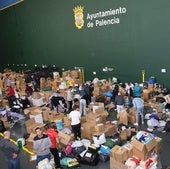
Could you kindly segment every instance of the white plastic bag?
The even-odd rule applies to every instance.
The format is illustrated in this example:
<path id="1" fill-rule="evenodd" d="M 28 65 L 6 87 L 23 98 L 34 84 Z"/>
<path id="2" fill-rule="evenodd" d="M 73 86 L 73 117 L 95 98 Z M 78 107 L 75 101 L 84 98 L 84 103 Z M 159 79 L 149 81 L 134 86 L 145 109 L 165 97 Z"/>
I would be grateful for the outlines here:
<path id="1" fill-rule="evenodd" d="M 99 136 L 93 136 L 93 140 L 95 145 L 97 145 L 97 146 L 105 143 L 106 141 L 105 134 L 104 133 Z"/>
<path id="2" fill-rule="evenodd" d="M 52 167 L 48 159 L 46 157 L 45 159 L 39 162 L 38 165 L 38 169 L 52 169 Z"/>

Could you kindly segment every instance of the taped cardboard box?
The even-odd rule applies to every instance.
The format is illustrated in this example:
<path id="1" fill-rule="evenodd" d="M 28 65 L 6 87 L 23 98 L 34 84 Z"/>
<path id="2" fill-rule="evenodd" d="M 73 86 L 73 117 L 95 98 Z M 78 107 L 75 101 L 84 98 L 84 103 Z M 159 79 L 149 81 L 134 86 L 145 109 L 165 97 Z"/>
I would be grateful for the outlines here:
<path id="1" fill-rule="evenodd" d="M 128 150 L 126 148 L 122 147 L 121 147 L 115 151 L 114 154 L 115 160 L 121 163 L 125 163 L 125 162 L 128 158 Z"/>
<path id="2" fill-rule="evenodd" d="M 133 155 L 133 145 L 129 142 L 128 142 L 122 146 L 127 149 L 128 154 L 128 158 L 132 157 Z"/>
<path id="3" fill-rule="evenodd" d="M 110 158 L 112 158 L 116 160 L 117 162 L 121 163 L 125 163 L 125 162 L 128 158 L 129 154 L 128 156 L 128 150 L 125 148 L 117 145 L 113 147 L 110 151 Z"/>
<path id="4" fill-rule="evenodd" d="M 120 148 L 120 146 L 119 145 L 115 145 L 110 151 L 110 157 L 114 158 L 115 159 L 114 153 L 116 153 L 114 152 Z"/>

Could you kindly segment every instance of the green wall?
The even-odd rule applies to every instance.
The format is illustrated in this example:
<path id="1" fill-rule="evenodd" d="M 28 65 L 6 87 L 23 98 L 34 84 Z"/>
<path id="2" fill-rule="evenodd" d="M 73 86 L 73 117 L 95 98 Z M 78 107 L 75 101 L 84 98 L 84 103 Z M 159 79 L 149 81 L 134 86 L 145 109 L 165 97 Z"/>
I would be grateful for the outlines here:
<path id="1" fill-rule="evenodd" d="M 40 65 L 55 65 L 66 70 L 72 69 L 76 66 L 84 67 L 85 71 L 85 79 L 88 80 L 97 77 L 101 78 L 116 77 L 122 81 L 142 82 L 141 70 L 145 70 L 145 80 L 148 80 L 150 76 L 155 76 L 158 82 L 168 87 L 170 86 L 169 70 L 170 42 L 170 23 L 169 19 L 170 13 L 169 7 L 170 1 L 166 0 L 116 0 L 66 0 L 59 1 L 55 0 L 25 0 L 24 2 L 6 9 L 0 12 L 0 20 L 1 26 L 0 30 L 1 70 L 9 65 L 11 69 L 19 70 L 32 68 L 35 64 Z M 84 6 L 84 24 L 81 30 L 75 26 L 74 14 L 73 10 L 76 6 Z M 110 10 L 119 9 L 120 7 L 127 10 L 124 13 L 96 18 L 91 20 L 86 17 L 99 12 L 104 12 Z M 103 20 L 117 19 L 119 23 L 104 25 L 106 26 L 99 26 L 95 24 L 97 20 Z M 115 69 L 110 72 L 103 72 L 102 69 L 107 66 Z M 93 22 L 93 27 L 87 27 L 88 22 Z M 166 73 L 162 73 L 160 69 L 166 69 Z M 92 75 L 95 70 L 96 76 Z"/>

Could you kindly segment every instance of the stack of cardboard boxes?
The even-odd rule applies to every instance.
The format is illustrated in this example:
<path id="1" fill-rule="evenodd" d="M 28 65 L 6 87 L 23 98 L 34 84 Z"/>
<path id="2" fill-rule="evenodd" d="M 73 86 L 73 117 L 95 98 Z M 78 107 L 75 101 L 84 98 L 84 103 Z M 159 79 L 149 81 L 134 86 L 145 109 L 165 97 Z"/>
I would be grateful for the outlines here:
<path id="1" fill-rule="evenodd" d="M 128 142 L 122 146 L 117 146 L 117 145 L 112 148 L 110 152 L 110 169 L 127 169 L 132 168 L 130 169 L 135 169 L 138 167 L 144 169 L 151 169 L 155 167 L 159 162 L 159 156 L 161 152 L 162 146 L 162 139 L 158 137 L 153 137 L 150 141 L 146 142 L 142 142 L 135 137 L 137 136 L 134 136 L 131 141 L 132 142 Z M 151 134 L 149 133 L 148 133 L 149 135 Z M 145 134 L 147 133 L 146 131 Z"/>
<path id="2" fill-rule="evenodd" d="M 112 124 L 113 123 L 106 123 L 106 119 L 108 115 L 108 113 L 104 108 L 104 104 L 102 103 L 97 103 L 89 106 L 90 107 L 88 112 L 85 118 L 86 118 L 86 122 L 82 123 L 81 128 L 81 133 L 83 138 L 88 138 L 86 139 L 92 140 L 93 135 L 98 136 L 102 135 L 104 132 L 105 136 L 109 136 L 114 135 L 117 131 L 117 126 Z"/>

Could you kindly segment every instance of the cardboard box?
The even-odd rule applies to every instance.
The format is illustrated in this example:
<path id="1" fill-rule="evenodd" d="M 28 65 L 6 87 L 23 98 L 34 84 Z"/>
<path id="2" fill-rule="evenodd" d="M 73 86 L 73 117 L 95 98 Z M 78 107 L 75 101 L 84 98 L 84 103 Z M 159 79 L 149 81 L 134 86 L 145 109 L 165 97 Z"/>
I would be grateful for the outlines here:
<path id="1" fill-rule="evenodd" d="M 159 155 L 162 151 L 162 145 L 163 147 L 162 143 L 163 145 L 162 138 L 158 137 L 155 137 L 155 139 L 157 143 L 157 145 L 155 147 L 154 151 Z"/>
<path id="2" fill-rule="evenodd" d="M 144 161 L 149 157 L 150 157 L 150 156 L 154 149 L 157 144 L 156 140 L 153 138 L 150 142 L 146 143 L 143 143 L 139 141 L 138 141 L 134 136 L 132 140 L 133 148 L 133 155 L 138 157 L 139 158 Z"/>
<path id="3" fill-rule="evenodd" d="M 94 124 L 89 122 L 86 122 L 82 124 L 81 127 L 81 135 L 82 137 L 87 139 L 92 140 L 92 134 L 94 130 Z"/>
<path id="4" fill-rule="evenodd" d="M 34 118 L 36 123 L 40 123 L 43 124 L 43 120 L 42 113 L 34 115 L 30 114 L 30 118 Z"/>
<path id="5" fill-rule="evenodd" d="M 32 97 L 35 99 L 40 99 L 42 97 L 40 93 L 38 92 L 33 92 Z"/>
<path id="6" fill-rule="evenodd" d="M 61 131 L 60 130 L 58 134 L 59 136 L 59 142 L 65 145 L 66 145 L 70 142 L 74 140 L 74 136 L 75 135 L 71 134 L 70 135 L 65 133 Z"/>
<path id="7" fill-rule="evenodd" d="M 81 124 L 85 123 L 86 121 L 86 116 L 82 116 L 81 119 Z"/>
<path id="8" fill-rule="evenodd" d="M 108 124 L 106 125 L 105 126 L 105 132 L 104 132 L 106 137 L 108 137 L 112 136 L 118 132 L 118 127 L 116 125 L 112 125 Z"/>
<path id="9" fill-rule="evenodd" d="M 126 148 L 122 147 L 121 147 L 115 151 L 114 154 L 115 160 L 121 163 L 125 163 L 125 162 L 128 158 L 128 150 Z"/>
<path id="10" fill-rule="evenodd" d="M 32 107 L 31 107 L 24 109 L 24 114 L 27 115 L 30 113 L 34 110 L 40 108 L 38 106 L 34 106 Z"/>
<path id="11" fill-rule="evenodd" d="M 133 115 L 128 114 L 128 122 L 132 124 L 134 124 L 136 121 L 136 117 Z"/>
<path id="12" fill-rule="evenodd" d="M 56 111 L 52 110 L 46 110 L 48 111 L 44 111 L 43 114 L 43 119 L 46 121 L 54 122 L 59 120 L 63 121 L 64 115 L 63 113 L 57 113 Z"/>
<path id="13" fill-rule="evenodd" d="M 68 116 L 64 116 L 63 119 L 64 126 L 70 128 L 71 126 L 71 121 Z"/>
<path id="14" fill-rule="evenodd" d="M 35 129 L 38 127 L 43 128 L 45 125 L 46 124 L 36 123 L 34 118 L 30 118 L 32 119 L 28 119 L 25 123 L 27 132 L 30 133 L 35 133 Z"/>
<path id="15" fill-rule="evenodd" d="M 146 101 L 150 99 L 151 97 L 151 95 L 150 90 L 146 89 L 144 89 L 142 93 L 142 97 L 144 101 Z"/>
<path id="16" fill-rule="evenodd" d="M 103 116 L 99 114 L 88 113 L 86 116 L 86 121 L 93 123 L 93 125 L 95 125 L 101 123 L 105 124 L 106 120 L 106 117 Z"/>
<path id="17" fill-rule="evenodd" d="M 94 126 L 94 132 L 98 132 L 99 133 L 104 132 L 104 130 L 105 128 L 103 123 L 100 123 Z"/>
<path id="18" fill-rule="evenodd" d="M 123 140 L 127 140 L 127 133 L 126 129 L 120 132 L 120 139 Z"/>
<path id="19" fill-rule="evenodd" d="M 2 99 L 2 107 L 8 107 L 9 105 L 9 103 L 7 99 Z"/>
<path id="20" fill-rule="evenodd" d="M 115 150 L 116 151 L 121 147 L 119 145 L 115 145 L 110 151 L 110 157 L 111 157 L 115 159 L 114 152 L 115 154 Z"/>
<path id="21" fill-rule="evenodd" d="M 118 116 L 119 122 L 119 124 L 123 124 L 128 125 L 128 115 L 126 111 L 121 111 L 123 112 L 119 112 Z"/>
<path id="22" fill-rule="evenodd" d="M 133 145 L 131 143 L 127 143 L 122 146 L 127 149 L 128 153 L 128 158 L 132 157 L 133 155 Z"/>
<path id="23" fill-rule="evenodd" d="M 110 158 L 114 158 L 117 162 L 121 163 L 125 163 L 125 162 L 128 158 L 129 157 L 128 152 L 129 151 L 125 148 L 117 145 L 113 147 L 110 151 Z"/>
<path id="24" fill-rule="evenodd" d="M 100 109 L 104 110 L 105 108 L 104 107 L 104 103 L 100 102 L 96 102 L 93 104 L 89 104 L 89 106 L 88 106 L 91 112 L 96 113 L 97 108 L 98 109 Z"/>
<path id="25" fill-rule="evenodd" d="M 128 169 L 128 167 L 123 163 L 121 163 L 117 161 L 113 158 L 111 156 L 110 161 L 110 169 Z"/>
<path id="26" fill-rule="evenodd" d="M 38 99 L 36 99 L 32 98 L 32 102 L 33 106 L 41 106 L 45 104 L 42 97 Z"/>
<path id="27" fill-rule="evenodd" d="M 26 141 L 26 148 L 30 151 L 34 152 L 33 145 L 33 140 L 36 135 L 35 133 L 30 133 L 30 135 L 28 139 Z"/>
<path id="28" fill-rule="evenodd" d="M 56 113 L 52 114 L 54 115 L 53 119 L 54 117 L 54 122 L 58 121 L 62 121 L 63 123 L 63 119 L 65 115 L 63 114 L 65 113 Z"/>
<path id="29" fill-rule="evenodd" d="M 100 115 L 106 117 L 109 115 L 108 111 L 101 109 L 96 109 L 95 113 Z"/>

